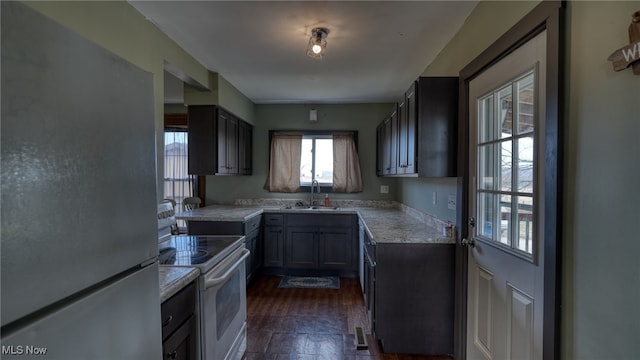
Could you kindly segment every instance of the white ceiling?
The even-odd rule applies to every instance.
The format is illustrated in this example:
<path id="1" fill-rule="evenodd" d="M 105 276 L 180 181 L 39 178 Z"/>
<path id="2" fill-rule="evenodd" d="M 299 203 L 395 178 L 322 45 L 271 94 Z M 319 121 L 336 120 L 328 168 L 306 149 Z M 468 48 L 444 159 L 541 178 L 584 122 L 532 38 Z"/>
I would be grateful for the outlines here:
<path id="1" fill-rule="evenodd" d="M 129 1 L 135 8 L 208 69 L 221 75 L 255 103 L 328 103 L 393 102 L 425 69 L 449 40 L 453 37 L 475 6 L 478 1 Z M 320 61 L 306 56 L 306 47 L 313 27 L 329 27 L 326 55 Z"/>

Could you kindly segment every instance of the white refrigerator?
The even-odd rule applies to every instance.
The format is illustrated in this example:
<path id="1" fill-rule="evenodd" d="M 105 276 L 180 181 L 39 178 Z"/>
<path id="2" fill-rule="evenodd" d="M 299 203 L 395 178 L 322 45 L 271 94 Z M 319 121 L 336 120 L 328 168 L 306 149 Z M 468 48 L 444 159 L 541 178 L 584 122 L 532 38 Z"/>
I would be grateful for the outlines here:
<path id="1" fill-rule="evenodd" d="M 0 298 L 2 359 L 160 359 L 162 355 L 157 255 L 156 182 L 156 145 L 152 75 L 142 70 L 21 3 L 2 1 L 1 6 L 1 157 Z"/>

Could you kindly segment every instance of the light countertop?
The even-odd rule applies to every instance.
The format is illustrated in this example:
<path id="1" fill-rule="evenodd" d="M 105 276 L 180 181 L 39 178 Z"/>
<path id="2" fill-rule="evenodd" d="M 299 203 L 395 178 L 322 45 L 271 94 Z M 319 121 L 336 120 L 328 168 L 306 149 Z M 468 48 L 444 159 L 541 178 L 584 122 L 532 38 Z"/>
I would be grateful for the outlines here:
<path id="1" fill-rule="evenodd" d="M 377 243 L 427 243 L 455 244 L 455 239 L 443 237 L 441 229 L 429 225 L 423 221 L 397 208 L 387 207 L 382 208 L 378 207 L 342 208 L 322 208 L 315 210 L 293 207 L 289 208 L 273 206 L 254 206 L 212 205 L 178 214 L 175 218 L 190 221 L 222 221 L 241 222 L 263 213 L 298 213 L 321 214 L 357 214 L 364 224 L 371 239 Z"/>
<path id="2" fill-rule="evenodd" d="M 163 266 L 159 266 L 160 297 L 161 303 L 167 300 L 201 275 L 199 269 L 195 267 L 185 267 Z"/>

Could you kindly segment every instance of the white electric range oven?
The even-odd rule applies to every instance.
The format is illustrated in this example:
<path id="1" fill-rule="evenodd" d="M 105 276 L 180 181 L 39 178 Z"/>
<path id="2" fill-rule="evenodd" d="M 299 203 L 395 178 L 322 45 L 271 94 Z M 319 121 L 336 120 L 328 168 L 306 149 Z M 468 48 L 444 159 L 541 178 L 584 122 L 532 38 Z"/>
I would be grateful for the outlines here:
<path id="1" fill-rule="evenodd" d="M 245 260 L 250 252 L 244 247 L 244 236 L 204 236 L 170 235 L 160 238 L 159 247 L 160 251 L 159 262 L 161 266 L 182 266 L 199 267 L 201 274 L 198 279 L 200 360 L 241 360 L 246 350 L 246 273 Z"/>

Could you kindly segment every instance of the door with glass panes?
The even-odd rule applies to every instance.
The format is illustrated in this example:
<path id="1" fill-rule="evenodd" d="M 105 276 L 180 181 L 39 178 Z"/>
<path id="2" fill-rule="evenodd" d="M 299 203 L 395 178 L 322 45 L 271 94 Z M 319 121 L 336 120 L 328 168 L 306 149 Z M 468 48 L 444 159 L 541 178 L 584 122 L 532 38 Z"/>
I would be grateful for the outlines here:
<path id="1" fill-rule="evenodd" d="M 544 31 L 484 71 L 469 83 L 469 190 L 469 238 L 463 241 L 468 244 L 467 293 L 467 359 L 542 359 L 542 352 L 544 263 L 543 258 L 543 217 L 538 215 L 543 206 L 544 152 L 544 122 L 546 31 Z"/>

